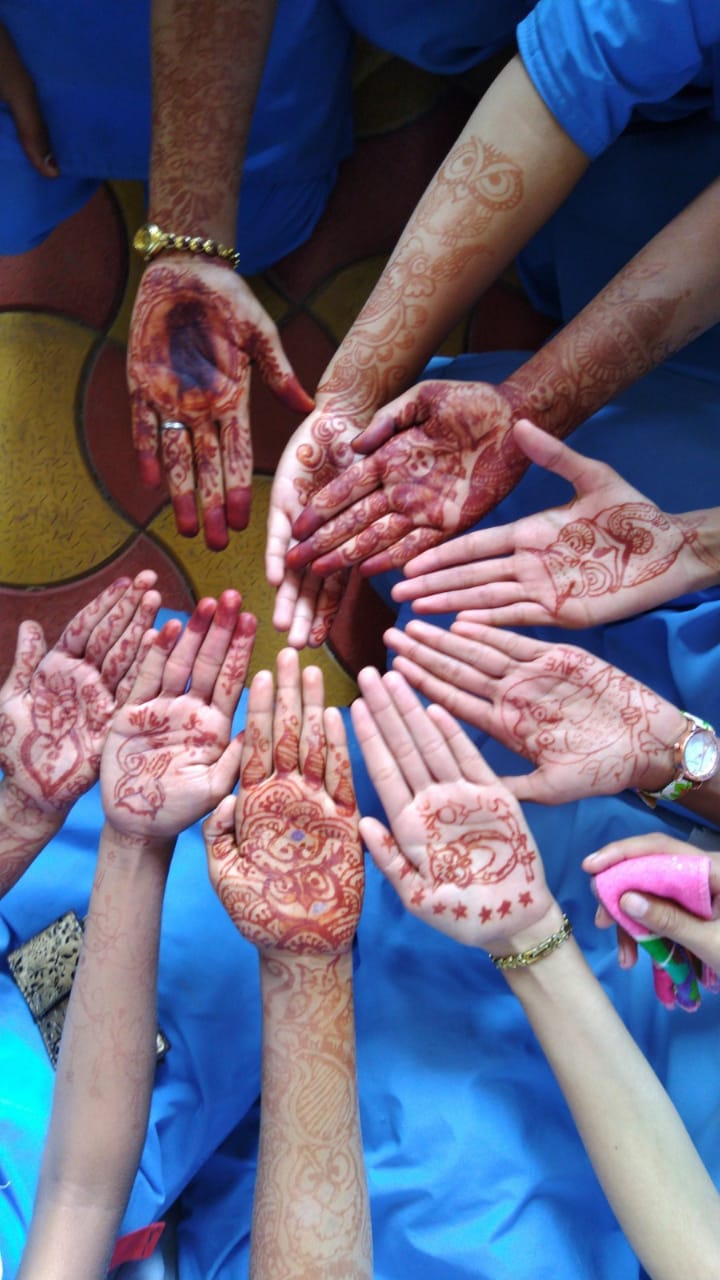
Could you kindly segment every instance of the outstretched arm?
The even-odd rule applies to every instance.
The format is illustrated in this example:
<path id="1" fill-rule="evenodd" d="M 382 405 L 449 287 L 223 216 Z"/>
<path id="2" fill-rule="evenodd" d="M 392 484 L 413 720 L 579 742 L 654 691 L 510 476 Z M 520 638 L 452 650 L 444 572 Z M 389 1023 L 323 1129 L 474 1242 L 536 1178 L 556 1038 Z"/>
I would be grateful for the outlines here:
<path id="1" fill-rule="evenodd" d="M 242 689 L 254 631 L 254 618 L 239 614 L 240 596 L 229 591 L 218 601 L 202 600 L 182 633 L 179 621 L 167 622 L 142 662 L 132 693 L 113 723 L 103 754 L 101 778 L 106 816 L 80 960 L 62 1038 L 51 1118 L 29 1238 L 20 1271 L 21 1280 L 101 1280 L 105 1275 L 143 1147 L 154 1074 L 156 1023 L 156 977 L 161 905 L 176 834 L 204 814 L 235 781 L 241 746 L 230 738 L 231 716 Z"/>
<path id="2" fill-rule="evenodd" d="M 98 775 L 101 753 L 114 711 L 126 699 L 146 629 L 151 627 L 160 602 L 153 571 L 142 571 L 133 581 L 121 577 L 72 617 L 50 651 L 40 625 L 28 620 L 20 625 L 13 665 L 0 692 L 0 764 L 4 775 L 0 783 L 0 896 L 10 889 L 62 825 L 74 801 L 94 784 Z"/>
<path id="3" fill-rule="evenodd" d="M 556 625 L 580 629 L 640 613 L 688 591 L 703 589 L 720 581 L 720 507 L 673 516 L 661 511 L 606 464 L 584 457 L 524 419 L 513 426 L 512 439 L 530 460 L 569 481 L 576 491 L 570 503 L 504 525 L 467 534 L 421 554 L 405 566 L 406 579 L 393 588 L 394 600 L 412 600 L 417 613 L 463 611 L 464 620 L 503 626 Z"/>
<path id="4" fill-rule="evenodd" d="M 391 832 L 372 819 L 362 819 L 361 832 L 375 861 L 391 882 L 409 911 L 460 941 L 489 950 L 496 958 L 525 957 L 544 942 L 548 949 L 534 962 L 504 969 L 505 978 L 521 1003 L 561 1087 L 598 1178 L 625 1233 L 652 1280 L 673 1280 L 681 1273 L 712 1280 L 720 1247 L 720 1199 L 670 1099 L 589 969 L 545 883 L 541 860 L 517 805 L 452 718 L 440 708 L 423 709 L 399 675 L 361 674 L 362 702 L 353 707 L 353 717 L 368 769 L 389 819 Z M 524 876 L 527 907 L 521 907 L 516 887 Z M 451 809 L 460 817 L 455 828 L 450 828 Z M 457 806 L 462 792 L 466 797 L 462 815 Z"/>
<path id="5" fill-rule="evenodd" d="M 393 627 L 384 638 L 396 652 L 393 666 L 421 692 L 467 722 L 472 723 L 533 763 L 535 771 L 502 779 L 517 798 L 553 805 L 591 795 L 615 794 L 627 788 L 659 790 L 671 782 L 675 772 L 674 744 L 687 727 L 683 712 L 631 676 L 582 649 L 565 644 L 550 644 L 493 627 L 457 621 L 450 630 L 413 620 L 403 632 Z"/>
<path id="6" fill-rule="evenodd" d="M 380 412 L 353 447 L 371 454 L 315 496 L 293 526 L 295 536 L 304 540 L 287 558 L 294 571 L 309 563 L 317 573 L 333 572 L 363 562 L 365 572 L 379 572 L 401 564 L 482 518 L 512 489 L 528 462 L 512 436 L 512 423 L 527 417 L 552 436 L 563 437 L 612 398 L 720 318 L 720 258 L 715 241 L 720 206 L 720 181 L 716 181 L 650 242 L 579 315 L 511 377 L 496 388 L 474 383 L 422 383 Z"/>
<path id="7" fill-rule="evenodd" d="M 227 528 L 244 529 L 249 519 L 252 455 L 248 409 L 251 363 L 255 364 L 272 391 L 289 407 L 306 413 L 313 405 L 294 376 L 273 323 L 239 275 L 219 257 L 174 250 L 162 254 L 145 269 L 133 314 L 128 355 L 128 371 L 134 438 L 142 481 L 156 486 L 164 473 L 171 493 L 178 530 L 189 537 L 198 532 L 195 490 L 199 493 L 206 544 L 215 550 L 228 544 Z M 275 0 L 154 0 L 152 14 L 153 112 L 149 221 L 167 233 L 212 241 L 229 249 L 235 245 L 238 198 L 247 139 L 274 17 Z M 181 425 L 162 431 L 163 421 Z"/>
<path id="8" fill-rule="evenodd" d="M 237 802 L 230 796 L 205 825 L 210 874 L 218 895 L 238 929 L 258 948 L 263 1006 L 262 1104 L 259 1159 L 252 1228 L 251 1276 L 256 1280 L 272 1277 L 368 1280 L 372 1273 L 370 1222 L 358 1112 L 353 1009 L 351 948 L 362 901 L 363 869 L 350 767 L 341 716 L 336 709 L 323 711 L 322 675 L 317 668 L 307 667 L 300 678 L 297 654 L 287 649 L 277 657 L 277 699 L 270 672 L 258 673 L 251 687 Z"/>
<path id="9" fill-rule="evenodd" d="M 279 464 L 273 488 L 268 523 L 267 575 L 272 585 L 282 586 L 274 623 L 283 631 L 292 625 L 294 601 L 301 601 L 302 624 L 309 634 L 319 587 L 317 578 L 307 573 L 305 556 L 286 566 L 285 559 L 292 537 L 307 537 L 316 514 L 322 522 L 351 500 L 343 489 L 342 501 L 316 505 L 315 494 L 350 464 L 352 439 L 369 423 L 381 406 L 413 382 L 454 323 L 500 273 L 573 188 L 589 162 L 549 112 L 526 73 L 519 57 L 515 57 L 493 82 L 421 199 L 371 296 L 324 373 L 316 395 L 317 411 L 292 437 Z M 329 619 L 320 620 L 327 631 Z"/>

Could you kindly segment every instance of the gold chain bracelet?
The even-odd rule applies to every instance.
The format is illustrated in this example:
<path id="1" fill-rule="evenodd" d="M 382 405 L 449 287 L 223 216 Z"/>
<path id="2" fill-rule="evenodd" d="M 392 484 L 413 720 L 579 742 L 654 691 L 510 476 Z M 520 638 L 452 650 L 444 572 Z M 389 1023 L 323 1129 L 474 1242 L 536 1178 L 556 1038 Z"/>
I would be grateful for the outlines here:
<path id="1" fill-rule="evenodd" d="M 533 947 L 518 954 L 503 956 L 490 955 L 490 958 L 497 969 L 502 970 L 526 967 L 533 964 L 553 952 L 572 935 L 572 926 L 566 914 L 562 912 L 562 924 L 559 929 Z"/>
<path id="2" fill-rule="evenodd" d="M 234 270 L 238 270 L 240 263 L 240 254 L 236 249 L 227 247 L 212 239 L 186 235 L 162 231 L 155 223 L 146 223 L 138 229 L 133 239 L 133 247 L 146 261 L 150 261 L 160 252 L 166 250 L 199 254 L 229 262 Z"/>

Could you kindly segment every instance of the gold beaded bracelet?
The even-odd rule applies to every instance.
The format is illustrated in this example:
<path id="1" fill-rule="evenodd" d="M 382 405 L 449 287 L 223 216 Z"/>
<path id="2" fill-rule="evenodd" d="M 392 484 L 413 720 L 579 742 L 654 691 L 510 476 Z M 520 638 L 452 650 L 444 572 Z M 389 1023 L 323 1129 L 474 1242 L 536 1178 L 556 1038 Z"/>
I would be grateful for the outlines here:
<path id="1" fill-rule="evenodd" d="M 146 262 L 151 260 L 160 252 L 166 250 L 199 254 L 220 259 L 229 262 L 234 270 L 238 270 L 240 263 L 240 254 L 236 249 L 225 246 L 212 239 L 197 236 L 181 235 L 171 232 L 164 232 L 155 223 L 147 223 L 140 227 L 133 238 L 133 247 L 143 258 Z"/>
<path id="2" fill-rule="evenodd" d="M 490 955 L 490 958 L 497 969 L 502 970 L 526 967 L 535 963 L 557 949 L 564 942 L 572 935 L 572 926 L 566 914 L 562 912 L 562 925 L 558 930 L 531 948 L 521 953 L 504 956 Z"/>

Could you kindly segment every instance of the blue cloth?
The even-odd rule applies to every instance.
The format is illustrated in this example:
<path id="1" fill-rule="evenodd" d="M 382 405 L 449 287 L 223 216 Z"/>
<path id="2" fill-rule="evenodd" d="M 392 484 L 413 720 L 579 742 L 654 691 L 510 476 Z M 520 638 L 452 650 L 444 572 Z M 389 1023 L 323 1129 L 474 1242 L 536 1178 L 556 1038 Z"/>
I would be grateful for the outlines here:
<path id="1" fill-rule="evenodd" d="M 0 167 L 3 197 L 0 201 L 0 253 L 18 253 L 42 241 L 60 221 L 83 205 L 103 178 L 146 178 L 148 171 L 150 136 L 149 0 L 110 0 L 100 7 L 76 0 L 59 5 L 47 0 L 20 5 L 11 0 L 0 0 L 0 22 L 5 24 L 34 79 L 62 176 L 47 180 L 33 170 L 23 153 L 9 110 L 0 104 Z M 352 147 L 351 69 L 352 34 L 332 0 L 278 0 L 277 16 L 248 141 L 236 239 L 245 273 L 257 272 L 290 251 L 310 235 L 333 186 L 339 162 Z"/>
<path id="2" fill-rule="evenodd" d="M 302 243 L 312 232 L 335 182 L 338 164 L 352 148 L 351 63 L 355 30 L 431 72 L 454 73 L 469 69 L 507 40 L 532 0 L 454 0 L 440 8 L 433 0 L 278 0 L 276 20 L 250 133 L 243 174 L 236 239 L 245 275 L 260 271 Z M 36 0 L 19 6 L 14 0 L 0 0 L 0 23 L 5 24 L 34 80 L 62 176 L 52 180 L 40 176 L 25 158 L 9 110 L 0 103 L 0 167 L 3 197 L 0 201 L 0 254 L 17 254 L 41 242 L 58 223 L 84 205 L 103 179 L 146 178 L 150 146 L 149 0 L 109 0 L 99 7 L 86 0 Z"/>
<path id="3" fill-rule="evenodd" d="M 656 117 L 672 118 L 679 113 L 686 114 L 704 105 L 716 118 L 720 103 L 720 9 L 706 0 L 540 0 L 517 29 L 518 46 L 525 68 L 548 108 L 576 144 L 592 158 L 600 154 L 625 129 L 635 108 L 645 107 Z M 689 85 L 695 90 L 685 101 L 662 105 Z"/>

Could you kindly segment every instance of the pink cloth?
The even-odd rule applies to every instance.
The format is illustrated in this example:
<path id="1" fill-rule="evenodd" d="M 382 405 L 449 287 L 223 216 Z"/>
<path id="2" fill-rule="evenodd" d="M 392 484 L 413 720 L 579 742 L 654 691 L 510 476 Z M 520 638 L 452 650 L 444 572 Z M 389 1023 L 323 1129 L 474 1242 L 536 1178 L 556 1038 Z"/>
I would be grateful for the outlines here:
<path id="1" fill-rule="evenodd" d="M 650 929 L 626 915 L 618 903 L 625 892 L 634 891 L 672 900 L 686 910 L 703 919 L 712 919 L 710 884 L 710 859 L 705 855 L 693 853 L 650 855 L 627 859 L 607 868 L 596 875 L 594 881 L 599 900 L 617 923 L 636 939 L 651 936 Z"/>

